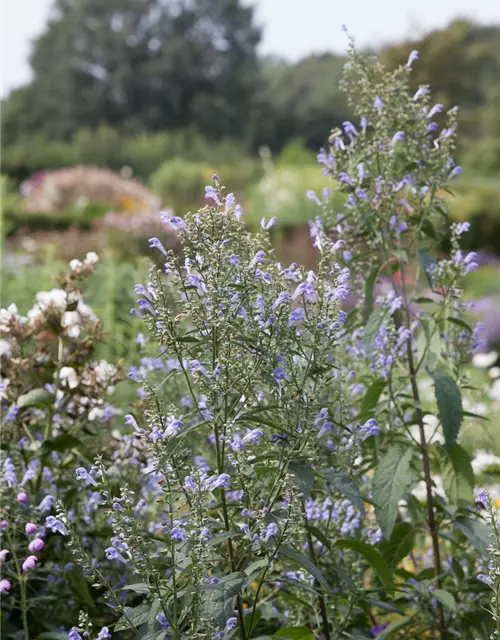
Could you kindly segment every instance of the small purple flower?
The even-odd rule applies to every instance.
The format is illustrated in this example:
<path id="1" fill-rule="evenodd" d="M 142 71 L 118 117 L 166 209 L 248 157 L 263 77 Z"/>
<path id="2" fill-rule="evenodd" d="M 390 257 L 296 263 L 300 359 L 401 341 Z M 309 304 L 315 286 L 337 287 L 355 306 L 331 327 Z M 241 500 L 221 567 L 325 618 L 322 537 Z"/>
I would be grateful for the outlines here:
<path id="1" fill-rule="evenodd" d="M 55 504 L 55 500 L 54 496 L 50 495 L 45 496 L 42 500 L 38 506 L 38 509 L 42 514 L 46 512 L 51 510 Z"/>
<path id="2" fill-rule="evenodd" d="M 75 472 L 77 480 L 82 480 L 93 485 L 97 487 L 99 485 L 98 484 L 95 480 L 85 468 L 81 467 L 78 467 Z"/>
<path id="3" fill-rule="evenodd" d="M 83 640 L 81 634 L 80 636 L 79 629 L 76 627 L 72 627 L 72 628 L 68 634 L 68 640 Z"/>
<path id="4" fill-rule="evenodd" d="M 26 502 L 28 498 L 27 494 L 24 492 L 19 492 L 17 495 L 17 501 L 22 504 L 26 503 Z"/>
<path id="5" fill-rule="evenodd" d="M 112 637 L 111 633 L 109 631 L 108 627 L 104 626 L 98 634 L 96 640 L 104 640 L 108 639 Z"/>
<path id="6" fill-rule="evenodd" d="M 35 568 L 38 561 L 37 557 L 33 555 L 29 555 L 24 561 L 22 565 L 22 568 L 24 572 L 28 573 L 30 570 Z"/>
<path id="7" fill-rule="evenodd" d="M 62 521 L 57 519 L 53 516 L 46 517 L 46 526 L 54 533 L 58 532 L 63 535 L 67 535 L 69 534 L 68 530 Z"/>
<path id="8" fill-rule="evenodd" d="M 127 414 L 125 415 L 125 419 L 124 421 L 125 425 L 132 425 L 134 430 L 135 431 L 140 434 L 145 433 L 144 429 L 139 428 L 138 424 L 136 420 L 132 414 Z"/>
<path id="9" fill-rule="evenodd" d="M 212 199 L 217 205 L 221 206 L 221 202 L 217 193 L 213 186 L 210 185 L 205 187 L 205 198 L 208 199 Z"/>
<path id="10" fill-rule="evenodd" d="M 344 130 L 346 134 L 347 135 L 352 138 L 353 137 L 355 137 L 359 134 L 353 124 L 349 121 L 344 121 L 343 124 Z"/>
<path id="11" fill-rule="evenodd" d="M 475 503 L 479 505 L 481 505 L 487 508 L 489 503 L 489 498 L 487 493 L 483 490 L 481 490 L 475 499 Z"/>
<path id="12" fill-rule="evenodd" d="M 157 248 L 166 256 L 168 255 L 167 252 L 165 248 L 161 242 L 157 237 L 153 237 L 149 239 L 149 247 L 152 248 Z"/>
<path id="13" fill-rule="evenodd" d="M 406 67 L 409 68 L 411 67 L 413 62 L 419 58 L 419 52 L 416 50 L 412 50 L 410 54 L 409 55 L 408 60 L 406 64 Z"/>
<path id="14" fill-rule="evenodd" d="M 443 112 L 443 105 L 439 103 L 435 105 L 428 111 L 427 118 L 431 118 L 437 113 Z"/>
<path id="15" fill-rule="evenodd" d="M 43 540 L 39 538 L 35 538 L 34 540 L 30 542 L 28 548 L 31 553 L 34 553 L 40 551 L 44 548 L 45 544 Z"/>
<path id="16" fill-rule="evenodd" d="M 414 101 L 416 101 L 428 94 L 428 88 L 424 85 L 419 87 L 419 88 L 414 95 L 412 99 Z"/>
<path id="17" fill-rule="evenodd" d="M 452 179 L 459 176 L 463 173 L 463 168 L 460 166 L 458 165 L 454 167 L 448 176 L 449 179 Z"/>
<path id="18" fill-rule="evenodd" d="M 127 562 L 126 558 L 116 549 L 113 547 L 109 547 L 105 549 L 106 558 L 109 560 L 117 560 L 123 563 Z"/>
<path id="19" fill-rule="evenodd" d="M 312 190 L 308 190 L 306 194 L 307 198 L 312 201 L 313 201 L 319 206 L 321 206 L 322 203 L 321 202 L 314 191 Z"/>
<path id="20" fill-rule="evenodd" d="M 274 370 L 274 377 L 277 381 L 284 380 L 286 377 L 286 372 L 283 368 L 278 366 Z"/>
<path id="21" fill-rule="evenodd" d="M 1 594 L 10 592 L 11 587 L 11 583 L 10 581 L 6 579 L 2 579 L 1 581 L 0 579 L 0 592 Z"/>
<path id="22" fill-rule="evenodd" d="M 380 96 L 376 96 L 374 101 L 373 105 L 376 110 L 380 112 L 382 109 L 383 105 L 382 98 L 381 100 Z"/>
<path id="23" fill-rule="evenodd" d="M 404 140 L 405 136 L 404 132 L 402 131 L 397 131 L 393 136 L 391 140 L 391 146 L 393 146 L 398 142 Z"/>
<path id="24" fill-rule="evenodd" d="M 303 308 L 302 307 L 298 307 L 291 312 L 289 316 L 288 323 L 289 328 L 294 323 L 303 321 L 305 318 L 305 312 Z"/>
<path id="25" fill-rule="evenodd" d="M 470 229 L 470 222 L 466 221 L 462 223 L 458 223 L 455 228 L 455 233 L 459 236 L 469 231 Z"/>
<path id="26" fill-rule="evenodd" d="M 266 218 L 262 218 L 261 223 L 260 227 L 264 230 L 269 230 L 278 220 L 277 216 L 273 216 L 267 223 Z"/>
<path id="27" fill-rule="evenodd" d="M 36 524 L 32 522 L 28 522 L 25 526 L 25 533 L 28 535 L 30 535 L 36 532 L 37 528 L 37 526 Z"/>

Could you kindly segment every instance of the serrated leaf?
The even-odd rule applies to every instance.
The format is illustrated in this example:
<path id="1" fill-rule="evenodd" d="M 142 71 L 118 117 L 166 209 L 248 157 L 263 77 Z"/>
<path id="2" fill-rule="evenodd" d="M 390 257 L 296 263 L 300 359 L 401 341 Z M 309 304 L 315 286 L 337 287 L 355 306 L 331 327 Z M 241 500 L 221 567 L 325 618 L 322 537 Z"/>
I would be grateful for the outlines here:
<path id="1" fill-rule="evenodd" d="M 290 559 L 298 564 L 308 571 L 318 582 L 324 589 L 329 590 L 330 588 L 320 569 L 305 555 L 289 546 L 282 546 L 278 551 L 281 555 Z"/>
<path id="2" fill-rule="evenodd" d="M 295 483 L 305 498 L 309 497 L 314 483 L 314 471 L 309 463 L 298 461 L 290 461 L 288 468 L 294 477 Z"/>
<path id="3" fill-rule="evenodd" d="M 469 454 L 455 442 L 449 450 L 443 448 L 441 454 L 441 472 L 443 485 L 446 495 L 452 504 L 456 505 L 465 504 L 471 504 L 473 501 L 474 479 L 474 475 Z"/>
<path id="4" fill-rule="evenodd" d="M 446 446 L 450 449 L 457 439 L 463 418 L 463 411 L 461 395 L 455 381 L 450 375 L 443 371 L 437 370 L 430 373 L 434 381 L 435 393 L 438 409 L 438 414 L 443 430 Z"/>
<path id="5" fill-rule="evenodd" d="M 365 512 L 363 499 L 357 486 L 353 479 L 348 474 L 344 472 L 328 470 L 329 471 L 324 472 L 324 476 L 327 482 L 343 495 L 355 506 L 359 509 L 361 513 Z"/>
<path id="6" fill-rule="evenodd" d="M 434 597 L 442 604 L 449 609 L 453 611 L 457 611 L 457 605 L 455 599 L 453 595 L 447 591 L 443 589 L 437 589 L 432 592 L 433 597 Z"/>
<path id="7" fill-rule="evenodd" d="M 272 638 L 286 638 L 290 640 L 314 640 L 314 635 L 312 631 L 306 627 L 287 627 L 281 629 L 273 634 Z"/>
<path id="8" fill-rule="evenodd" d="M 36 388 L 18 397 L 16 404 L 17 408 L 25 408 L 33 406 L 40 407 L 52 407 L 54 400 L 54 395 L 43 388 Z"/>
<path id="9" fill-rule="evenodd" d="M 398 444 L 391 447 L 376 468 L 373 480 L 373 497 L 377 519 L 380 525 L 385 538 L 389 539 L 398 514 L 398 507 L 399 503 L 412 480 L 410 472 L 410 463 L 413 452 L 411 448 L 406 448 L 402 445 Z"/>
<path id="10" fill-rule="evenodd" d="M 479 521 L 464 517 L 460 517 L 456 519 L 455 524 L 456 528 L 464 534 L 478 552 L 482 554 L 486 554 L 490 543 L 490 539 L 489 535 L 491 530 L 487 525 Z"/>
<path id="11" fill-rule="evenodd" d="M 346 548 L 355 551 L 364 557 L 364 558 L 372 568 L 376 571 L 384 585 L 389 589 L 393 587 L 392 575 L 392 571 L 378 551 L 371 545 L 361 541 L 352 539 L 341 539 L 336 542 L 334 546 L 338 548 Z"/>
<path id="12" fill-rule="evenodd" d="M 242 572 L 236 572 L 220 579 L 218 583 L 207 587 L 203 596 L 202 606 L 205 616 L 215 622 L 218 626 L 223 627 L 229 617 L 233 616 L 235 600 L 247 578 L 246 574 Z"/>
<path id="13" fill-rule="evenodd" d="M 382 325 L 385 315 L 385 308 L 379 307 L 373 310 L 368 319 L 364 331 L 364 336 L 365 350 L 369 353 L 373 350 L 372 344 L 377 336 Z"/>
<path id="14" fill-rule="evenodd" d="M 362 400 L 361 405 L 360 414 L 366 414 L 372 412 L 376 407 L 381 394 L 386 386 L 386 382 L 383 378 L 379 378 L 374 381 L 368 388 Z"/>
<path id="15" fill-rule="evenodd" d="M 419 262 L 422 269 L 423 270 L 430 287 L 432 288 L 432 281 L 430 276 L 427 270 L 432 265 L 436 264 L 436 259 L 431 252 L 427 249 L 423 248 L 424 249 L 419 249 L 417 253 Z"/>
<path id="16" fill-rule="evenodd" d="M 392 567 L 396 567 L 400 561 L 410 553 L 413 548 L 415 537 L 415 529 L 409 522 L 399 522 L 394 525 L 390 540 L 385 540 L 380 543 L 380 550 L 384 558 Z"/>

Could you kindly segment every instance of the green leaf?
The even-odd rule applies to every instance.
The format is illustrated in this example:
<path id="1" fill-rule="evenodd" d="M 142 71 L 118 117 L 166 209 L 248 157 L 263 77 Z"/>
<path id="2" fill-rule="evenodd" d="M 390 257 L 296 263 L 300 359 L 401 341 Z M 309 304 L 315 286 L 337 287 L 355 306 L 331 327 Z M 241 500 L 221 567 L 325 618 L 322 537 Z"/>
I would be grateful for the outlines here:
<path id="1" fill-rule="evenodd" d="M 235 531 L 225 531 L 215 535 L 207 542 L 208 546 L 215 546 L 227 540 L 235 538 L 241 535 Z"/>
<path id="2" fill-rule="evenodd" d="M 427 249 L 423 248 L 424 249 L 419 249 L 417 253 L 419 262 L 422 269 L 426 277 L 430 287 L 432 288 L 432 281 L 430 276 L 427 271 L 430 266 L 436 264 L 436 259 L 431 252 Z"/>
<path id="3" fill-rule="evenodd" d="M 95 602 L 87 581 L 80 569 L 76 568 L 67 573 L 67 579 L 73 592 L 79 600 L 86 603 L 91 608 L 95 608 Z"/>
<path id="4" fill-rule="evenodd" d="M 124 607 L 124 611 L 127 617 L 123 616 L 120 618 L 115 626 L 115 631 L 125 630 L 130 628 L 130 621 L 136 629 L 137 628 L 148 621 L 151 606 L 148 604 L 142 604 L 134 608 L 130 607 Z"/>
<path id="5" fill-rule="evenodd" d="M 281 555 L 290 559 L 298 564 L 307 570 L 318 582 L 325 590 L 331 590 L 327 582 L 319 568 L 306 556 L 291 547 L 283 546 L 278 551 Z"/>
<path id="6" fill-rule="evenodd" d="M 268 566 L 269 562 L 267 559 L 261 559 L 255 561 L 248 566 L 245 570 L 245 574 L 250 578 L 254 577 L 264 569 Z"/>
<path id="7" fill-rule="evenodd" d="M 413 452 L 411 448 L 406 448 L 401 444 L 391 446 L 376 468 L 373 480 L 373 497 L 377 519 L 380 525 L 385 538 L 389 539 L 398 514 L 398 505 L 410 483 L 412 479 L 410 472 L 410 463 Z"/>
<path id="8" fill-rule="evenodd" d="M 490 543 L 490 539 L 489 535 L 491 530 L 487 525 L 479 521 L 464 517 L 460 517 L 456 519 L 455 524 L 456 528 L 462 532 L 468 539 L 477 551 L 482 554 L 486 555 Z"/>
<path id="9" fill-rule="evenodd" d="M 124 590 L 131 591 L 135 593 L 144 594 L 148 594 L 150 590 L 150 588 L 148 584 L 144 583 L 136 583 L 134 584 L 126 585 L 120 589 L 118 590 Z"/>
<path id="10" fill-rule="evenodd" d="M 253 630 L 258 624 L 262 617 L 262 612 L 260 609 L 256 609 L 253 615 L 249 614 L 245 616 L 245 629 L 247 637 L 250 637 L 250 635 Z"/>
<path id="11" fill-rule="evenodd" d="M 207 587 L 203 596 L 202 604 L 204 615 L 220 626 L 224 626 L 228 618 L 232 616 L 234 609 L 234 602 L 236 597 L 240 592 L 243 585 L 247 579 L 247 575 L 242 572 L 235 572 L 220 579 L 218 583 Z"/>
<path id="12" fill-rule="evenodd" d="M 18 397 L 16 404 L 18 408 L 25 408 L 34 406 L 39 407 L 52 407 L 54 400 L 54 395 L 43 388 L 36 388 Z"/>
<path id="13" fill-rule="evenodd" d="M 327 482 L 332 485 L 335 489 L 341 493 L 355 506 L 364 514 L 365 511 L 364 507 L 364 503 L 360 493 L 359 489 L 354 481 L 346 472 L 334 471 L 329 470 L 324 473 L 324 476 Z"/>
<path id="14" fill-rule="evenodd" d="M 373 268 L 368 277 L 366 281 L 365 288 L 365 318 L 368 318 L 371 314 L 373 310 L 374 302 L 374 289 L 376 280 L 379 273 L 379 267 L 378 265 Z"/>
<path id="15" fill-rule="evenodd" d="M 388 640 L 393 637 L 395 633 L 403 628 L 410 622 L 411 618 L 410 616 L 406 616 L 399 620 L 394 621 L 379 634 L 375 638 L 374 640 Z"/>
<path id="16" fill-rule="evenodd" d="M 441 456 L 441 471 L 444 489 L 447 496 L 451 503 L 456 505 L 473 503 L 474 475 L 469 454 L 458 444 L 454 443 L 449 450 L 443 448 Z"/>
<path id="17" fill-rule="evenodd" d="M 295 483 L 305 498 L 309 497 L 312 488 L 314 483 L 314 472 L 310 464 L 299 461 L 291 461 L 288 468 L 294 477 Z"/>
<path id="18" fill-rule="evenodd" d="M 43 444 L 41 450 L 41 455 L 46 455 L 54 451 L 61 452 L 75 448 L 81 446 L 81 441 L 75 437 L 69 434 L 62 434 L 51 440 L 46 440 Z"/>
<path id="19" fill-rule="evenodd" d="M 443 589 L 437 589 L 432 592 L 433 596 L 442 604 L 449 609 L 453 611 L 457 611 L 457 605 L 455 599 L 453 595 L 447 591 Z"/>
<path id="20" fill-rule="evenodd" d="M 410 553 L 413 548 L 415 537 L 415 529 L 409 522 L 397 522 L 392 531 L 391 538 L 380 543 L 380 550 L 384 558 L 392 567 L 396 567 L 401 560 Z"/>
<path id="21" fill-rule="evenodd" d="M 364 336 L 365 348 L 367 352 L 372 352 L 372 344 L 379 332 L 381 326 L 383 322 L 385 315 L 385 308 L 379 307 L 373 310 L 368 319 L 364 331 Z"/>
<path id="22" fill-rule="evenodd" d="M 326 547 L 330 548 L 331 544 L 330 542 L 323 532 L 313 525 L 312 525 L 308 523 L 307 527 L 311 534 Z"/>
<path id="23" fill-rule="evenodd" d="M 434 381 L 435 391 L 435 395 L 438 407 L 438 413 L 443 429 L 444 436 L 447 447 L 450 449 L 457 439 L 463 418 L 463 411 L 461 395 L 456 383 L 450 375 L 440 369 L 430 373 Z"/>
<path id="24" fill-rule="evenodd" d="M 361 405 L 360 414 L 366 414 L 371 413 L 376 407 L 381 394 L 384 389 L 386 385 L 386 381 L 381 377 L 373 382 L 367 390 L 363 398 Z"/>
<path id="25" fill-rule="evenodd" d="M 373 546 L 359 540 L 347 539 L 341 539 L 336 542 L 334 546 L 340 548 L 346 548 L 355 551 L 364 557 L 364 558 L 372 568 L 376 571 L 384 585 L 389 589 L 393 587 L 392 575 L 392 571 L 378 551 Z"/>
<path id="26" fill-rule="evenodd" d="M 287 627 L 281 629 L 273 634 L 272 638 L 286 638 L 292 640 L 314 640 L 314 635 L 312 631 L 306 627 Z"/>

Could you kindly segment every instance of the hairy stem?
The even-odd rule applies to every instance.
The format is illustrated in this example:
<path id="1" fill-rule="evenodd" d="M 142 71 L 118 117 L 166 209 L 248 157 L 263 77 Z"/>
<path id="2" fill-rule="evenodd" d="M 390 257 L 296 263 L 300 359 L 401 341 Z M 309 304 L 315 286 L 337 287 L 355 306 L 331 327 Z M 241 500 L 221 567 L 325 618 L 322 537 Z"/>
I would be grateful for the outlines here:
<path id="1" fill-rule="evenodd" d="M 420 446 L 424 471 L 424 478 L 426 487 L 427 517 L 427 522 L 432 541 L 434 568 L 434 577 L 436 588 L 440 588 L 441 563 L 437 520 L 436 522 L 434 503 L 432 492 L 432 479 L 428 447 L 425 435 L 425 430 L 417 379 L 417 374 L 413 354 L 413 342 L 411 332 L 406 344 L 407 344 L 408 371 L 412 393 L 415 404 L 416 417 L 419 430 Z M 405 282 L 404 263 L 400 259 L 400 268 L 402 288 L 407 328 L 411 330 L 411 321 L 409 305 Z M 447 636 L 444 618 L 443 605 L 438 601 L 437 608 L 439 631 L 441 640 L 445 640 Z"/>
<path id="2" fill-rule="evenodd" d="M 323 595 L 319 593 L 318 600 L 322 622 L 323 633 L 325 640 L 331 640 L 328 618 L 326 607 L 325 599 Z M 314 543 L 311 534 L 307 525 L 307 520 L 304 502 L 302 502 L 302 508 L 304 521 L 306 532 L 309 556 L 314 565 L 316 565 L 316 556 L 314 548 Z"/>

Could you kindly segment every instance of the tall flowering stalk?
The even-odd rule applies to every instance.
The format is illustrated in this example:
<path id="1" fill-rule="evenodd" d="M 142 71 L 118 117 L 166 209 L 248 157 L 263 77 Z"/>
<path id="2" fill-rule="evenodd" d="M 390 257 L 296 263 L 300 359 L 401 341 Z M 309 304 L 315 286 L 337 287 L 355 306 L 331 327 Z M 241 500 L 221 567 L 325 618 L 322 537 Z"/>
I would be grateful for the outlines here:
<path id="1" fill-rule="evenodd" d="M 462 299 L 460 285 L 462 278 L 477 267 L 474 253 L 466 255 L 459 249 L 459 236 L 469 228 L 467 223 L 451 226 L 451 257 L 439 262 L 435 252 L 446 228 L 446 206 L 444 195 L 450 181 L 463 171 L 452 158 L 456 143 L 457 107 L 444 114 L 442 105 L 432 103 L 429 87 L 422 86 L 413 94 L 408 90 L 411 67 L 418 58 L 418 52 L 411 52 L 407 64 L 389 73 L 375 57 L 360 55 L 351 40 L 348 63 L 345 68 L 343 87 L 359 123 L 344 122 L 343 127 L 332 132 L 329 151 L 322 150 L 318 159 L 346 197 L 345 207 L 341 212 L 330 209 L 328 192 L 320 204 L 325 210 L 325 228 L 346 242 L 350 249 L 341 256 L 351 269 L 353 288 L 357 295 L 351 326 L 356 327 L 348 343 L 347 355 L 358 357 L 360 369 L 371 370 L 371 387 L 381 407 L 392 415 L 380 448 L 374 455 L 379 461 L 373 480 L 375 502 L 386 499 L 385 491 L 395 490 L 398 499 L 402 498 L 412 479 L 404 473 L 410 471 L 412 454 L 406 434 L 417 442 L 425 484 L 428 533 L 431 539 L 435 589 L 441 590 L 443 578 L 442 547 L 440 540 L 440 522 L 444 513 L 434 494 L 433 468 L 438 461 L 453 477 L 466 476 L 466 493 L 470 496 L 472 471 L 467 456 L 457 443 L 463 415 L 460 388 L 469 385 L 465 366 L 470 351 L 481 347 L 477 332 L 466 324 L 466 304 Z M 436 410 L 447 447 L 437 452 L 435 463 L 424 418 L 425 410 L 420 384 L 424 374 L 432 379 L 435 388 Z M 391 535 L 397 512 L 397 503 L 378 504 L 378 517 L 385 535 Z M 436 607 L 440 637 L 447 637 L 446 613 L 439 599 Z M 400 471 L 399 483 L 395 488 L 389 474 Z M 465 496 L 452 495 L 447 494 L 455 504 Z M 361 318 L 366 319 L 366 326 L 357 328 Z M 319 221 L 311 227 L 317 236 Z"/>
<path id="2" fill-rule="evenodd" d="M 407 64 L 388 74 L 376 59 L 361 57 L 352 44 L 344 85 L 359 122 L 346 122 L 330 136 L 331 148 L 318 157 L 345 197 L 343 210 L 335 210 L 329 189 L 322 196 L 308 193 L 324 214 L 311 223 L 311 235 L 320 255 L 316 271 L 276 262 L 269 235 L 277 220 L 264 218 L 256 236 L 246 231 L 242 209 L 215 177 L 206 190 L 207 206 L 183 217 L 164 214 L 164 222 L 177 231 L 181 253 L 173 253 L 152 237 L 149 244 L 165 261 L 163 269 L 152 268 L 147 283 L 136 285 L 137 306 L 130 312 L 143 319 L 148 336 L 137 337 L 149 354 L 128 376 L 139 385 L 137 407 L 124 418 L 129 432 L 118 437 L 119 445 L 75 472 L 85 489 L 97 495 L 94 517 L 108 532 L 103 548 L 93 556 L 62 507 L 46 526 L 67 539 L 77 561 L 119 616 L 112 629 L 146 638 L 298 637 L 303 638 L 388 637 L 402 630 L 406 638 L 461 637 L 472 630 L 482 639 L 490 629 L 476 615 L 485 601 L 485 589 L 477 589 L 477 556 L 485 551 L 486 529 L 473 506 L 474 477 L 468 454 L 459 444 L 463 395 L 470 387 L 466 367 L 471 352 L 481 347 L 480 327 L 469 328 L 461 288 L 463 277 L 476 266 L 474 254 L 463 255 L 459 242 L 468 224 L 451 225 L 451 255 L 438 261 L 437 246 L 447 221 L 443 194 L 449 180 L 461 173 L 453 160 L 457 110 L 450 110 L 442 127 L 435 121 L 443 107 L 431 104 L 428 87 L 409 94 L 409 73 L 418 55 L 413 51 Z"/>

